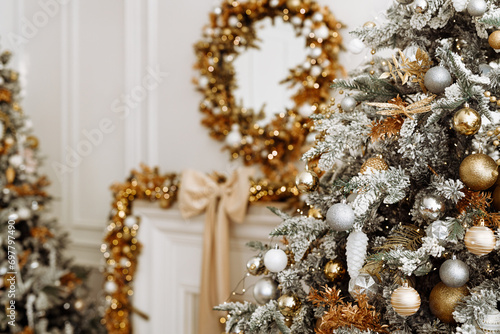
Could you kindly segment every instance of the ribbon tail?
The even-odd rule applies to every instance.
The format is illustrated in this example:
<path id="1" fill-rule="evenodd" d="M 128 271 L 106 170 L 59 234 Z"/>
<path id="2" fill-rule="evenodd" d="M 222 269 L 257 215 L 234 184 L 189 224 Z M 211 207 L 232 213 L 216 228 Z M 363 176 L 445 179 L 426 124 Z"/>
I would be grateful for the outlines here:
<path id="1" fill-rule="evenodd" d="M 215 201 L 207 207 L 202 260 L 202 269 L 199 304 L 199 328 L 198 333 L 209 334 L 219 334 L 225 332 L 224 327 L 218 319 L 226 315 L 222 312 L 216 312 L 212 308 L 222 303 L 229 297 L 230 291 L 229 258 L 229 222 L 226 215 L 222 212 L 222 206 L 217 207 L 218 201 Z"/>

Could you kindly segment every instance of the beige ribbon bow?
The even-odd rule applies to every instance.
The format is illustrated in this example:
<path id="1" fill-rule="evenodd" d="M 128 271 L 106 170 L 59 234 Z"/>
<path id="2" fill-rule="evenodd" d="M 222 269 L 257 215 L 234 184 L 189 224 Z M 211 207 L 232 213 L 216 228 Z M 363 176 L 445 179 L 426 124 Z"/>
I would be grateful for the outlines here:
<path id="1" fill-rule="evenodd" d="M 206 211 L 206 223 L 204 229 L 204 241 L 202 259 L 202 272 L 199 305 L 199 334 L 219 334 L 224 331 L 221 327 L 219 320 L 220 315 L 213 311 L 213 307 L 222 303 L 230 296 L 229 256 L 230 220 L 242 224 L 246 214 L 252 170 L 247 168 L 240 168 L 233 173 L 225 183 L 219 183 L 205 174 L 192 170 L 183 171 L 179 193 L 179 209 L 184 219 L 201 214 Z"/>

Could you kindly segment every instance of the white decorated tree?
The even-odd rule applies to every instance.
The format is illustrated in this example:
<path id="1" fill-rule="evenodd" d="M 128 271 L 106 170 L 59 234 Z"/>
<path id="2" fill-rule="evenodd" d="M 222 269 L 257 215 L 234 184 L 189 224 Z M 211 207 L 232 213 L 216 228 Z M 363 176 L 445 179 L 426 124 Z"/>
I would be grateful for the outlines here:
<path id="1" fill-rule="evenodd" d="M 351 45 L 351 51 L 368 53 L 371 59 L 344 80 L 333 81 L 339 95 L 338 102 L 312 116 L 318 133 L 315 144 L 303 157 L 310 169 L 299 176 L 296 184 L 308 193 L 309 213 L 292 216 L 275 210 L 284 220 L 271 234 L 271 245 L 252 243 L 257 255 L 248 264 L 248 275 L 264 275 L 253 290 L 257 302 L 227 302 L 216 309 L 228 311 L 226 332 L 239 333 L 500 333 L 500 260 L 499 243 L 500 209 L 499 165 L 500 127 L 498 113 L 500 109 L 500 12 L 498 0 L 398 0 L 388 9 L 384 23 L 368 22 L 351 33 L 357 38 Z M 281 249 L 268 253 L 277 243 Z M 320 176 L 316 183 L 312 171 Z"/>
<path id="2" fill-rule="evenodd" d="M 32 123 L 24 113 L 19 102 L 20 85 L 17 72 L 7 65 L 12 54 L 5 50 L 0 56 L 0 185 L 2 189 L 0 195 L 0 302 L 4 311 L 0 312 L 0 333 L 102 333 L 98 309 L 91 300 L 88 287 L 85 282 L 88 274 L 87 270 L 74 265 L 64 253 L 69 240 L 56 220 L 50 217 L 48 211 L 52 199 L 45 189 L 49 183 L 45 177 L 39 174 L 38 140 L 33 134 Z"/>

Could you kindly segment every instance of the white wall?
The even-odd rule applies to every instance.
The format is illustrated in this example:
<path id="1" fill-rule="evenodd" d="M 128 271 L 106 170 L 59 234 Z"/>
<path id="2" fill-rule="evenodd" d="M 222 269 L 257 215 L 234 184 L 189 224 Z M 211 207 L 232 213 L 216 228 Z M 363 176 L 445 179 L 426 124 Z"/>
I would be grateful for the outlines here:
<path id="1" fill-rule="evenodd" d="M 195 59 L 192 46 L 200 38 L 202 26 L 208 22 L 208 13 L 219 1 L 190 0 L 186 1 L 160 0 L 1 0 L 0 5 L 0 44 L 15 51 L 15 63 L 21 71 L 25 89 L 24 110 L 33 120 L 36 134 L 40 140 L 41 153 L 45 158 L 42 172 L 47 173 L 53 183 L 50 190 L 55 199 L 53 213 L 70 232 L 73 240 L 72 251 L 81 263 L 98 264 L 101 259 L 99 249 L 111 202 L 110 184 L 116 181 L 121 183 L 140 162 L 160 166 L 161 171 L 180 171 L 189 167 L 204 171 L 225 170 L 229 167 L 226 153 L 220 151 L 221 145 L 208 137 L 207 130 L 201 126 L 198 105 L 201 97 L 194 89 L 191 81 Z M 390 1 L 353 0 L 348 2 L 341 0 L 319 1 L 328 5 L 340 21 L 353 28 L 379 15 Z M 140 95 L 142 82 L 155 68 L 166 75 L 157 88 L 151 88 L 144 97 Z M 356 57 L 344 53 L 342 63 L 349 69 L 361 63 L 364 55 Z M 133 95 L 133 106 L 128 114 L 123 113 L 124 95 Z M 67 167 L 64 173 L 58 172 L 53 166 L 58 163 Z M 93 143 L 85 136 L 84 131 L 92 133 Z M 84 156 L 77 158 L 73 152 L 79 149 Z M 352 38 L 345 31 L 344 36 L 346 42 Z"/>

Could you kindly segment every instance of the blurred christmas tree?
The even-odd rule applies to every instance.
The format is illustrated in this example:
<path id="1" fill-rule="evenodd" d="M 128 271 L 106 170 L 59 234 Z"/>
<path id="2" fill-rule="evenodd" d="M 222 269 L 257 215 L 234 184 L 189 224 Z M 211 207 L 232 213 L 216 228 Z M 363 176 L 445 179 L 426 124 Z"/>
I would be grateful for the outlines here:
<path id="1" fill-rule="evenodd" d="M 341 96 L 341 102 L 312 117 L 319 133 L 314 146 L 303 157 L 320 177 L 317 190 L 314 172 L 310 169 L 299 175 L 298 187 L 310 192 L 308 200 L 312 208 L 309 214 L 292 217 L 280 212 L 284 222 L 270 233 L 272 238 L 284 238 L 282 249 L 271 249 L 256 242 L 252 245 L 261 252 L 248 262 L 249 274 L 258 275 L 267 268 L 269 275 L 256 283 L 253 292 L 260 306 L 250 303 L 226 303 L 216 308 L 228 311 L 227 332 L 262 333 L 461 333 L 500 333 L 500 254 L 499 250 L 500 190 L 498 175 L 500 130 L 497 113 L 500 107 L 500 29 L 500 9 L 497 1 L 471 0 L 398 0 L 388 10 L 386 24 L 368 22 L 353 32 L 356 38 L 349 48 L 358 53 L 365 46 L 371 47 L 372 60 L 345 80 L 335 80 L 333 85 Z M 390 50 L 387 57 L 378 56 L 382 49 Z"/>
<path id="2" fill-rule="evenodd" d="M 24 114 L 18 102 L 19 88 L 18 73 L 7 67 L 11 54 L 7 51 L 0 54 L 0 182 L 2 189 L 0 196 L 0 216 L 2 222 L 0 226 L 0 302 L 5 311 L 0 313 L 0 333 L 101 333 L 100 317 L 97 310 L 91 303 L 88 289 L 84 282 L 88 274 L 87 270 L 72 265 L 70 260 L 63 255 L 68 240 L 55 220 L 47 217 L 46 209 L 52 199 L 43 189 L 49 184 L 46 178 L 38 174 L 38 139 L 31 134 L 32 123 Z"/>

